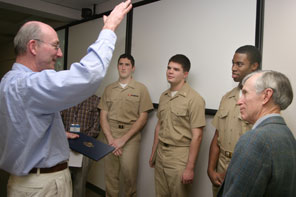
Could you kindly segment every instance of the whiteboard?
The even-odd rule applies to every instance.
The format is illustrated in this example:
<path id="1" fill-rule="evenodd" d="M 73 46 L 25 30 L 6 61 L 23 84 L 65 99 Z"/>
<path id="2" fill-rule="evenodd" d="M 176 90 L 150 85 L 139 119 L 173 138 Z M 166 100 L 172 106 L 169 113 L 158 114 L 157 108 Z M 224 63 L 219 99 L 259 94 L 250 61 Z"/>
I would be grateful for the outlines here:
<path id="1" fill-rule="evenodd" d="M 206 101 L 206 108 L 211 109 L 218 109 L 221 98 L 225 93 L 237 85 L 231 78 L 231 74 L 232 58 L 235 51 L 240 46 L 248 44 L 255 45 L 256 17 L 256 0 L 181 0 L 163 0 L 141 6 L 135 7 L 133 11 L 132 53 L 135 59 L 136 70 L 133 77 L 146 85 L 150 93 L 153 103 L 158 103 L 161 93 L 170 87 L 166 79 L 166 68 L 170 57 L 180 53 L 185 55 L 191 60 L 191 69 L 189 73 L 188 82 Z"/>

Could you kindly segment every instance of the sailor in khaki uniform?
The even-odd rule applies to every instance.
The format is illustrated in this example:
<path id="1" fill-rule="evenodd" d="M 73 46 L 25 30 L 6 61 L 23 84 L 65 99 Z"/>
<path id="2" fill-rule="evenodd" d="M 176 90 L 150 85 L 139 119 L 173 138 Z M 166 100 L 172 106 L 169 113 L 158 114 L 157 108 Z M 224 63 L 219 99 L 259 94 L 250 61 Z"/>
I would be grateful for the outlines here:
<path id="1" fill-rule="evenodd" d="M 151 167 L 155 167 L 155 180 L 156 196 L 180 196 L 185 197 L 189 195 L 194 176 L 194 170 L 195 164 L 202 138 L 202 132 L 205 125 L 205 103 L 203 98 L 187 84 L 185 80 L 188 75 L 190 67 L 190 61 L 185 55 L 174 55 L 169 61 L 167 69 L 167 79 L 171 86 L 170 88 L 163 93 L 160 98 L 158 112 L 158 122 L 156 126 L 155 133 L 154 142 L 149 163 Z"/>
<path id="2" fill-rule="evenodd" d="M 241 93 L 241 82 L 244 77 L 248 74 L 258 69 L 260 65 L 261 61 L 261 55 L 259 51 L 253 46 L 247 45 L 239 48 L 236 51 L 233 58 L 232 73 L 233 80 L 236 82 L 239 82 L 238 86 L 234 88 L 230 91 L 225 94 L 222 99 L 220 103 L 219 109 L 214 118 L 212 123 L 216 129 L 216 131 L 211 144 L 210 151 L 208 169 L 208 173 L 209 177 L 212 182 L 213 186 L 213 197 L 217 196 L 218 190 L 224 179 L 225 174 L 231 159 L 233 151 L 238 140 L 244 133 L 252 128 L 252 125 L 245 121 L 241 118 L 239 106 L 236 104 L 239 98 Z"/>
<path id="3" fill-rule="evenodd" d="M 118 196 L 120 187 L 120 173 L 122 173 L 125 187 L 125 196 L 136 196 L 138 163 L 141 135 L 140 131 L 144 126 L 147 120 L 148 114 L 147 112 L 153 109 L 153 107 L 147 88 L 142 84 L 132 79 L 132 73 L 135 69 L 134 64 L 134 60 L 132 56 L 127 54 L 123 54 L 119 58 L 118 62 L 119 80 L 107 86 L 104 92 L 100 103 L 98 107 L 101 109 L 100 120 L 102 129 L 109 144 L 115 147 L 115 149 L 112 154 L 107 155 L 105 159 L 105 172 L 106 196 Z"/>

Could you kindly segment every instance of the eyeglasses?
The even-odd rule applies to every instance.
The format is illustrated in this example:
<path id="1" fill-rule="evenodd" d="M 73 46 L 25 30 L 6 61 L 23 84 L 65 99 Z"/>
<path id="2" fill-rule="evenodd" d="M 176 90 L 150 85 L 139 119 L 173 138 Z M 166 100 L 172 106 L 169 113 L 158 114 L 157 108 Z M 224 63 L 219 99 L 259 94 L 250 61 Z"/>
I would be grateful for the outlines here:
<path id="1" fill-rule="evenodd" d="M 50 45 L 56 49 L 54 50 L 56 50 L 60 49 L 60 45 L 58 44 L 53 44 L 45 42 L 39 39 L 34 39 L 32 40 L 36 40 L 36 41 L 44 43 Z"/>

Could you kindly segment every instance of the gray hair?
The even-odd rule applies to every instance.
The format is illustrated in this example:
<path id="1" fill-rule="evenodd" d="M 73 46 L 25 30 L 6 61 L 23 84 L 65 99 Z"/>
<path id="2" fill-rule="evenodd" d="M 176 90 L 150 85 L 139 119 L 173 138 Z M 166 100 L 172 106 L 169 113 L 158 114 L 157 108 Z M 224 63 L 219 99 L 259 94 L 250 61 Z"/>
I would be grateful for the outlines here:
<path id="1" fill-rule="evenodd" d="M 40 24 L 39 24 L 35 22 L 30 22 L 25 24 L 19 29 L 19 30 L 14 39 L 14 48 L 16 56 L 22 55 L 26 53 L 27 49 L 27 45 L 29 41 L 35 39 L 39 39 L 41 32 Z"/>
<path id="2" fill-rule="evenodd" d="M 261 73 L 261 74 L 257 79 L 255 83 L 256 93 L 260 93 L 265 90 L 265 89 L 270 88 L 274 91 L 273 92 L 272 98 L 275 104 L 279 106 L 281 110 L 283 110 L 287 108 L 292 102 L 293 98 L 293 92 L 290 81 L 289 80 L 285 75 L 281 73 L 276 71 L 267 70 L 263 70 L 261 71 L 257 71 L 252 73 L 248 75 L 243 79 L 242 84 L 244 85 L 247 80 L 252 76 L 256 74 Z"/>

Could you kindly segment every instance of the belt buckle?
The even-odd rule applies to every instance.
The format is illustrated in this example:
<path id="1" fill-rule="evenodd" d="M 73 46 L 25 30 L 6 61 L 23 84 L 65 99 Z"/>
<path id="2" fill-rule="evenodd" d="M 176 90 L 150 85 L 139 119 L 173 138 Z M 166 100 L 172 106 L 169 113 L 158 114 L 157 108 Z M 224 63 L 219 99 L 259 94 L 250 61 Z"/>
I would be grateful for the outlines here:
<path id="1" fill-rule="evenodd" d="M 232 158 L 232 153 L 228 151 L 225 151 L 225 156 L 229 158 Z"/>
<path id="2" fill-rule="evenodd" d="M 119 130 L 120 129 L 124 129 L 124 125 L 118 125 Z"/>

